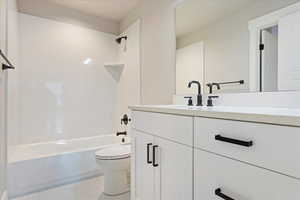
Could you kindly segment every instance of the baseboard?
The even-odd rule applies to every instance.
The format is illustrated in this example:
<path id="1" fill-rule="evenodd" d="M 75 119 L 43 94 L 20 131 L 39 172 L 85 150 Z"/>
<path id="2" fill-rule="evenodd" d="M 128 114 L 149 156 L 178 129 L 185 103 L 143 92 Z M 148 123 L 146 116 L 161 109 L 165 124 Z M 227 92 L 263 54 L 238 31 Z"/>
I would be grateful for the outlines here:
<path id="1" fill-rule="evenodd" d="M 1 200 L 8 200 L 7 191 L 4 191 L 1 197 Z"/>

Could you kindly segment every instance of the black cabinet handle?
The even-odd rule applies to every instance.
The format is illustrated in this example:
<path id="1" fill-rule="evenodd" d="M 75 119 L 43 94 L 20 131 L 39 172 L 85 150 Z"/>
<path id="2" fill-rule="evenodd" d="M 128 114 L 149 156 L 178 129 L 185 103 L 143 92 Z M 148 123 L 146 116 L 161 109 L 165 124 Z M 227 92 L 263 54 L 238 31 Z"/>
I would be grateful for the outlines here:
<path id="1" fill-rule="evenodd" d="M 215 190 L 215 195 L 222 198 L 222 199 L 227 200 L 234 200 L 234 199 L 222 193 L 222 192 L 220 188 L 219 188 Z"/>
<path id="2" fill-rule="evenodd" d="M 150 161 L 150 146 L 152 146 L 152 143 L 148 143 L 147 146 L 147 162 L 148 164 L 152 164 L 152 161 Z"/>
<path id="3" fill-rule="evenodd" d="M 215 135 L 215 140 L 216 140 L 229 143 L 238 145 L 242 146 L 249 147 L 253 146 L 253 141 L 243 141 L 230 138 L 227 138 L 220 135 Z"/>
<path id="4" fill-rule="evenodd" d="M 156 150 L 158 147 L 158 145 L 154 145 L 153 148 L 153 164 L 152 162 L 153 167 L 158 167 L 159 166 L 156 162 Z"/>

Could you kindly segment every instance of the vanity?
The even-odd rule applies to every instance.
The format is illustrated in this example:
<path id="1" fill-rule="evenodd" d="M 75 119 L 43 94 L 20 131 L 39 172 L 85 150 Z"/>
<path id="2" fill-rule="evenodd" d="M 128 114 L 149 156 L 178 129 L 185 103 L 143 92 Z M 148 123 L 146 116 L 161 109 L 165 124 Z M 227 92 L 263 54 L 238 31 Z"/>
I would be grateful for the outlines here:
<path id="1" fill-rule="evenodd" d="M 171 105 L 169 106 L 132 106 L 132 126 L 131 130 L 132 142 L 132 160 L 131 164 L 132 180 L 132 200 L 222 200 L 290 200 L 297 199 L 300 195 L 300 150 L 299 146 L 300 138 L 300 110 L 295 109 L 271 108 L 224 107 L 220 106 L 212 107 L 194 107 Z"/>

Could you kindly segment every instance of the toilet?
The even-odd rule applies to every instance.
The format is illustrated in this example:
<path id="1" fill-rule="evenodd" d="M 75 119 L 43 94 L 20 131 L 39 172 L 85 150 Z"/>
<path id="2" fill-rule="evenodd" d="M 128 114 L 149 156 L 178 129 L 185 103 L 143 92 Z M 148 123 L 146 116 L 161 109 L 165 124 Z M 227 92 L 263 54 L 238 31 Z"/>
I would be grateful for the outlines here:
<path id="1" fill-rule="evenodd" d="M 121 144 L 117 145 L 103 149 L 95 153 L 96 161 L 104 172 L 104 190 L 103 194 L 107 196 L 116 196 L 127 195 L 130 190 L 130 162 L 131 146 L 127 144 Z"/>

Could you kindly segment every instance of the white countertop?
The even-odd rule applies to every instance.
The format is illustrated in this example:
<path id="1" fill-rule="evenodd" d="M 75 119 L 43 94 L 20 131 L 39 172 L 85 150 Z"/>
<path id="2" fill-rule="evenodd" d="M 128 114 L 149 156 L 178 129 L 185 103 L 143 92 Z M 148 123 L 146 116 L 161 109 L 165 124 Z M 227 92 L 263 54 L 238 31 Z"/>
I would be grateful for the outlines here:
<path id="1" fill-rule="evenodd" d="M 263 107 L 229 107 L 225 106 L 205 107 L 192 107 L 180 105 L 160 105 L 150 106 L 144 105 L 146 106 L 132 106 L 128 107 L 132 110 L 137 111 L 151 112 L 171 114 L 190 116 L 199 117 L 203 117 L 223 119 L 235 120 L 251 122 L 264 123 L 280 125 L 293 126 L 300 127 L 300 109 L 281 108 Z"/>

